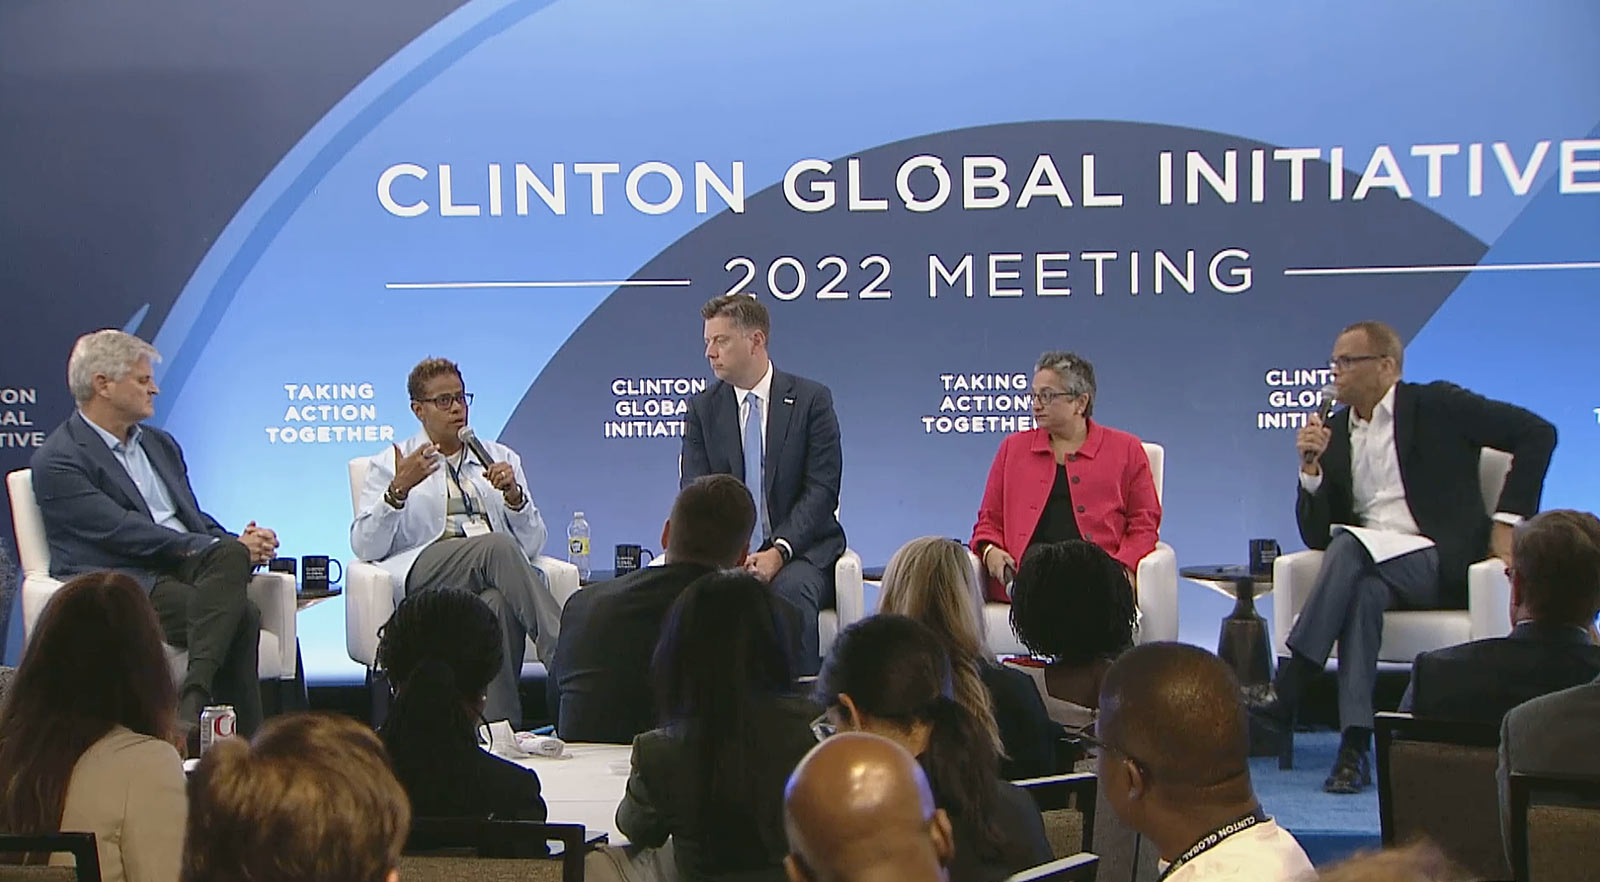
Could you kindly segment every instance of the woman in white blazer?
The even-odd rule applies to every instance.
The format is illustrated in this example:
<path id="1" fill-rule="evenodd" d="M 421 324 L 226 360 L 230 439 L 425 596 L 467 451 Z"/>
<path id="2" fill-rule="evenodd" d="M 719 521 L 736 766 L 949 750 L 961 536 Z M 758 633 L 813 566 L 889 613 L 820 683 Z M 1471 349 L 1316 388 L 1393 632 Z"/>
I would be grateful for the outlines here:
<path id="1" fill-rule="evenodd" d="M 78 576 L 55 594 L 44 610 L 0 710 L 0 831 L 11 833 L 90 832 L 95 834 L 102 879 L 108 882 L 174 882 L 178 879 L 187 809 L 181 758 L 174 744 L 177 698 L 154 609 L 138 583 L 126 575 L 103 572 Z M 65 855 L 51 857 L 52 864 L 70 861 Z"/>

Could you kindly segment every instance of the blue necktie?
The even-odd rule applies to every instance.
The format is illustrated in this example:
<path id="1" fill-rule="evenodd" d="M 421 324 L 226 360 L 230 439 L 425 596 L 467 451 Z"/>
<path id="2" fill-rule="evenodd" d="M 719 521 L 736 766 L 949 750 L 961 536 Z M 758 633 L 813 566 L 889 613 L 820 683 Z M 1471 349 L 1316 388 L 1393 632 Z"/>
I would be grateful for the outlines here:
<path id="1" fill-rule="evenodd" d="M 743 429 L 743 443 L 744 481 L 752 496 L 757 516 L 750 544 L 752 550 L 759 548 L 764 542 L 766 532 L 764 525 L 766 518 L 762 489 L 763 455 L 761 399 L 753 391 L 746 394 L 747 412 Z"/>

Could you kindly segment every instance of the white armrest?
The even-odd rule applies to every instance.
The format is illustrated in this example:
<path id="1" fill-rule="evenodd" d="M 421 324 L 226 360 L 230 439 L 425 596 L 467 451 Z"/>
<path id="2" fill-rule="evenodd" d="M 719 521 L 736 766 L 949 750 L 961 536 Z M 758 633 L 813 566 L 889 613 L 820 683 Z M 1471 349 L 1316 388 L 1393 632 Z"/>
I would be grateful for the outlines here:
<path id="1" fill-rule="evenodd" d="M 558 606 L 563 607 L 569 598 L 582 588 L 578 569 L 574 564 L 542 554 L 533 561 L 534 565 L 544 573 Z"/>
<path id="2" fill-rule="evenodd" d="M 369 668 L 375 667 L 379 628 L 387 622 L 396 607 L 396 589 L 393 578 L 388 572 L 376 564 L 364 561 L 352 561 L 347 567 L 344 592 L 347 651 L 351 659 Z"/>
<path id="3" fill-rule="evenodd" d="M 864 586 L 861 559 L 855 551 L 847 548 L 835 564 L 836 607 L 838 618 L 838 625 L 841 630 L 846 627 L 865 618 Z"/>
<path id="4" fill-rule="evenodd" d="M 31 635 L 44 608 L 52 596 L 63 587 L 64 583 L 46 575 L 29 574 L 25 577 L 22 588 L 22 596 L 24 635 L 24 647 Z"/>
<path id="5" fill-rule="evenodd" d="M 1275 559 L 1273 571 L 1273 593 L 1272 639 L 1274 654 L 1280 659 L 1288 656 L 1287 638 L 1298 614 L 1309 595 L 1321 566 L 1323 551 L 1308 550 L 1281 555 Z"/>
<path id="6" fill-rule="evenodd" d="M 1136 572 L 1138 607 L 1141 614 L 1140 629 L 1137 638 L 1140 643 L 1177 640 L 1179 631 L 1178 569 L 1174 550 L 1164 542 L 1158 542 L 1156 548 L 1139 561 Z"/>
<path id="7" fill-rule="evenodd" d="M 1475 640 L 1508 636 L 1511 632 L 1510 607 L 1511 588 L 1505 565 L 1499 558 L 1491 557 L 1468 567 L 1468 607 L 1470 623 L 1470 639 Z"/>
<path id="8" fill-rule="evenodd" d="M 279 656 L 277 669 L 280 679 L 294 680 L 296 674 L 298 646 L 296 632 L 296 581 L 294 576 L 285 573 L 259 572 L 253 575 L 247 587 L 247 596 L 258 608 L 261 618 L 261 630 L 276 635 Z"/>

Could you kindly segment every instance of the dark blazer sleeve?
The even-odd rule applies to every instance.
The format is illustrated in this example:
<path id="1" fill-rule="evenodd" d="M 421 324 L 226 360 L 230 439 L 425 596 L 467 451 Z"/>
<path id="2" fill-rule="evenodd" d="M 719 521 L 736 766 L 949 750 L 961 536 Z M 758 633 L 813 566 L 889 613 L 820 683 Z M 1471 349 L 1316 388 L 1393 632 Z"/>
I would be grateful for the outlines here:
<path id="1" fill-rule="evenodd" d="M 187 466 L 181 447 L 172 436 L 161 431 L 158 436 L 171 449 L 171 453 L 179 468 L 179 477 L 181 481 L 181 487 L 175 488 L 169 487 L 169 492 L 181 494 L 195 513 L 204 533 L 217 538 L 237 538 L 235 534 L 225 528 L 199 505 L 198 499 L 190 482 Z"/>
<path id="2" fill-rule="evenodd" d="M 138 561 L 171 561 L 180 559 L 209 544 L 211 537 L 178 532 L 156 524 L 141 511 L 125 507 L 109 496 L 90 475 L 94 465 L 64 438 L 60 444 L 40 451 L 32 463 L 32 480 L 37 501 L 49 532 L 59 532 L 110 553 Z"/>
<path id="3" fill-rule="evenodd" d="M 615 818 L 618 829 L 635 845 L 650 848 L 663 846 L 672 832 L 664 808 L 657 803 L 649 771 L 653 764 L 649 759 L 655 752 L 653 748 L 669 746 L 663 743 L 654 745 L 656 732 L 640 735 L 634 742 L 631 771 L 622 800 L 618 806 Z"/>
<path id="4" fill-rule="evenodd" d="M 684 433 L 681 446 L 680 467 L 680 491 L 695 480 L 710 473 L 709 457 L 706 448 L 706 413 L 709 397 L 707 393 L 701 393 L 690 400 L 684 419 Z"/>
<path id="5" fill-rule="evenodd" d="M 809 399 L 805 423 L 806 429 L 805 460 L 801 493 L 782 521 L 774 526 L 772 537 L 786 539 L 797 556 L 803 555 L 827 532 L 831 533 L 835 524 L 834 511 L 838 507 L 842 473 L 842 458 L 839 427 L 830 391 L 818 383 Z"/>
<path id="6" fill-rule="evenodd" d="M 1334 416 L 1328 423 L 1332 436 L 1321 460 L 1322 479 L 1316 492 L 1309 492 L 1300 484 L 1297 470 L 1296 482 L 1297 492 L 1296 517 L 1302 540 L 1309 549 L 1325 550 L 1331 540 L 1331 528 L 1334 524 L 1351 522 L 1353 515 L 1349 484 L 1350 460 L 1348 409 Z"/>
<path id="7" fill-rule="evenodd" d="M 1557 440 L 1557 431 L 1551 423 L 1524 408 L 1486 398 L 1450 383 L 1438 382 L 1427 385 L 1435 404 L 1473 444 L 1511 453 L 1513 461 L 1497 506 L 1496 511 L 1530 517 L 1538 511 L 1544 481 Z"/>

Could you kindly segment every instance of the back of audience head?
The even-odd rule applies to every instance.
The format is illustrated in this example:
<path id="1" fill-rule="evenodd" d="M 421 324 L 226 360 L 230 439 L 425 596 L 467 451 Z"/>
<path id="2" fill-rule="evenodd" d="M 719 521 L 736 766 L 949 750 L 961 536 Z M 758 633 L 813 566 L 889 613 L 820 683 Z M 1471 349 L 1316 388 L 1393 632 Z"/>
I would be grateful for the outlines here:
<path id="1" fill-rule="evenodd" d="M 923 770 L 909 753 L 893 741 L 866 733 L 844 733 L 820 743 L 795 767 L 785 792 L 785 824 L 791 849 L 784 866 L 790 882 L 895 882 L 930 882 L 946 878 L 944 868 L 954 856 L 954 839 L 949 817 L 936 804 Z"/>
<path id="2" fill-rule="evenodd" d="M 660 539 L 668 560 L 674 563 L 697 563 L 722 569 L 740 565 L 748 553 L 750 537 L 756 521 L 756 513 L 752 497 L 742 481 L 726 473 L 699 477 L 679 492 Z"/>
<path id="3" fill-rule="evenodd" d="M 1512 620 L 1527 619 L 1550 623 L 1590 627 L 1600 611 L 1600 519 L 1590 513 L 1563 509 L 1542 512 L 1519 525 L 1514 533 L 1511 578 L 1513 586 Z"/>
<path id="4" fill-rule="evenodd" d="M 658 711 L 665 725 L 688 738 L 697 771 L 690 778 L 704 783 L 711 798 L 699 801 L 703 809 L 714 817 L 718 811 L 745 811 L 759 788 L 753 785 L 764 752 L 755 727 L 763 702 L 793 692 L 794 670 L 783 640 L 779 610 L 771 590 L 753 575 L 739 569 L 706 574 L 690 583 L 671 606 L 653 660 Z"/>
<path id="5" fill-rule="evenodd" d="M 1097 736 L 1101 742 L 1098 765 L 1100 785 L 1113 809 L 1131 827 L 1148 835 L 1151 825 L 1171 821 L 1175 813 L 1203 824 L 1210 810 L 1248 808 L 1255 803 L 1248 767 L 1248 718 L 1236 679 L 1225 663 L 1204 649 L 1178 643 L 1155 643 L 1138 646 L 1122 655 L 1107 671 L 1101 689 Z"/>
<path id="6" fill-rule="evenodd" d="M 1024 554 L 1013 584 L 1011 622 L 1020 641 L 1033 655 L 1068 665 L 1081 666 L 1103 659 L 1113 659 L 1132 646 L 1135 604 L 1127 574 L 1121 564 L 1095 544 L 1077 539 L 1034 546 Z"/>
<path id="7" fill-rule="evenodd" d="M 1316 876 L 1316 882 L 1464 882 L 1468 877 L 1435 846 L 1429 842 L 1421 841 L 1407 846 L 1356 855 L 1323 870 Z"/>
<path id="8" fill-rule="evenodd" d="M 299 714 L 271 719 L 251 741 L 230 738 L 213 746 L 202 759 L 190 781 L 190 801 L 181 882 L 327 882 L 395 882 L 397 864 L 410 827 L 410 806 L 386 759 L 382 744 L 371 730 L 350 718 L 327 714 Z"/>
<path id="9" fill-rule="evenodd" d="M 891 739 L 917 757 L 927 774 L 939 806 L 947 810 L 955 823 L 976 830 L 978 855 L 985 861 L 997 856 L 1005 835 L 995 822 L 999 758 L 993 742 L 975 717 L 953 698 L 952 675 L 948 657 L 936 634 L 922 624 L 904 616 L 881 614 L 851 625 L 840 633 L 817 679 L 815 696 L 835 728 L 871 732 Z"/>
<path id="10" fill-rule="evenodd" d="M 475 727 L 482 711 L 487 685 L 499 670 L 502 659 L 501 629 L 494 612 L 475 595 L 460 589 L 446 588 L 425 591 L 405 598 L 380 632 L 377 657 L 396 693 L 383 731 L 393 751 L 403 745 L 424 747 L 447 743 L 476 745 Z M 396 754 L 396 762 L 404 766 L 409 758 Z"/>
<path id="11" fill-rule="evenodd" d="M 952 539 L 923 536 L 908 543 L 893 554 L 884 572 L 879 604 L 880 612 L 907 616 L 927 626 L 943 642 L 952 666 L 956 699 L 974 715 L 990 737 L 997 752 L 1004 753 L 989 691 L 980 677 L 981 659 L 988 654 L 983 635 L 981 590 L 965 545 Z"/>
<path id="12" fill-rule="evenodd" d="M 177 694 L 165 655 L 159 622 L 146 594 L 131 577 L 109 571 L 82 575 L 65 584 L 50 600 L 39 619 L 0 710 L 0 830 L 10 833 L 52 832 L 58 829 L 73 768 L 86 750 L 117 726 L 165 741 L 174 740 Z"/>

